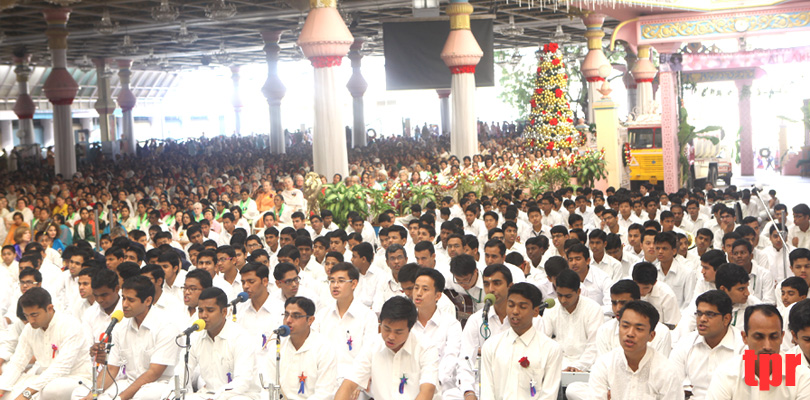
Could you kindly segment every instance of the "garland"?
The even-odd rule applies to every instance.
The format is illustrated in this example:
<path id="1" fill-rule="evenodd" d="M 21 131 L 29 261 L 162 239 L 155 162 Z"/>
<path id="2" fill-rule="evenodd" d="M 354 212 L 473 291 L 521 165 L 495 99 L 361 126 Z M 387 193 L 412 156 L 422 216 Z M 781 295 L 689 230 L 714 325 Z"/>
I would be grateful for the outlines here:
<path id="1" fill-rule="evenodd" d="M 631 154 L 631 147 L 629 143 L 625 142 L 623 146 L 623 164 L 625 167 L 629 165 L 632 157 Z"/>

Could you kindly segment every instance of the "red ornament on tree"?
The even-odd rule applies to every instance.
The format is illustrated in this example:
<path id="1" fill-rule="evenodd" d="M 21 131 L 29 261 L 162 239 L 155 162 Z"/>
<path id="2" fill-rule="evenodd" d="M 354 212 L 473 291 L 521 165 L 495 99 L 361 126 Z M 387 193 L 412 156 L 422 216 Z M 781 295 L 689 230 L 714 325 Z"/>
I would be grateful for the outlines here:
<path id="1" fill-rule="evenodd" d="M 552 118 L 549 122 L 550 125 L 555 126 L 559 123 L 558 122 L 557 118 Z"/>
<path id="2" fill-rule="evenodd" d="M 543 89 L 541 88 L 537 88 L 535 91 L 536 94 L 540 95 L 542 93 Z"/>
<path id="3" fill-rule="evenodd" d="M 564 92 L 560 89 L 559 88 L 555 90 L 555 95 L 557 98 L 561 98 L 563 96 Z"/>
<path id="4" fill-rule="evenodd" d="M 546 148 L 549 150 L 553 150 L 554 148 L 554 142 L 549 142 Z"/>
<path id="5" fill-rule="evenodd" d="M 562 116 L 562 112 L 561 111 L 557 111 L 557 115 L 560 116 Z"/>
<path id="6" fill-rule="evenodd" d="M 559 46 L 557 43 L 549 43 L 548 46 L 550 52 L 555 52 L 558 50 Z"/>
<path id="7" fill-rule="evenodd" d="M 553 60 L 552 61 L 552 65 L 556 66 L 560 64 L 560 60 L 559 59 L 555 59 Z"/>
<path id="8" fill-rule="evenodd" d="M 568 137 L 567 139 L 566 137 L 566 141 L 570 144 L 572 143 L 573 139 L 572 137 Z"/>
<path id="9" fill-rule="evenodd" d="M 535 120 L 533 117 L 530 122 L 530 123 L 532 126 L 535 125 Z"/>

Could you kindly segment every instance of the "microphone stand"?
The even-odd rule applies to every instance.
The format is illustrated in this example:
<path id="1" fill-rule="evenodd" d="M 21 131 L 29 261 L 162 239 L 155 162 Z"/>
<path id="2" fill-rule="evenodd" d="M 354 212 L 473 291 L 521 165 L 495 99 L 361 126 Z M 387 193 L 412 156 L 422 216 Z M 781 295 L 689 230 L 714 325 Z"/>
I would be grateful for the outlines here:
<path id="1" fill-rule="evenodd" d="M 280 349 L 280 338 L 279 334 L 276 334 L 276 380 L 270 393 L 270 400 L 277 400 L 282 398 L 280 383 L 280 360 L 281 356 Z"/>
<path id="2" fill-rule="evenodd" d="M 183 383 L 181 387 L 179 380 L 179 376 L 175 375 L 175 395 L 174 400 L 180 400 L 185 399 L 185 396 L 188 390 L 186 386 L 189 378 L 188 376 L 189 372 L 188 367 L 189 362 L 190 344 L 190 333 L 186 335 L 186 342 L 184 358 L 185 365 Z"/>
<path id="3" fill-rule="evenodd" d="M 481 351 L 483 344 L 482 344 L 477 347 L 477 350 L 475 376 L 478 381 L 476 397 L 480 399 L 482 387 L 481 378 Z M 489 327 L 488 318 L 488 314 L 486 315 L 482 314 L 483 319 L 479 332 L 480 336 L 486 341 L 491 336 L 491 332 Z"/>
<path id="4" fill-rule="evenodd" d="M 786 277 L 789 276 L 787 269 L 788 264 L 789 266 L 788 257 L 788 246 L 786 242 L 787 234 L 785 216 L 778 222 L 782 225 L 783 230 L 778 230 L 778 235 L 783 245 L 783 271 Z M 768 207 L 761 198 L 757 190 L 756 196 L 765 211 L 769 219 L 772 224 L 777 225 Z"/>

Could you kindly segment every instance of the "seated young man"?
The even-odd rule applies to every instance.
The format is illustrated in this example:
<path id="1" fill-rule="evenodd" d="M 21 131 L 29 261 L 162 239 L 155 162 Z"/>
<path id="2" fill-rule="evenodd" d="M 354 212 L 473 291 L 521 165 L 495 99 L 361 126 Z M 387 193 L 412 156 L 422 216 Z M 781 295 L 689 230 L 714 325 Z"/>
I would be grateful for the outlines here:
<path id="1" fill-rule="evenodd" d="M 633 280 L 625 279 L 617 282 L 610 288 L 611 304 L 614 317 L 600 326 L 596 337 L 597 357 L 609 352 L 614 349 L 620 347 L 619 338 L 619 319 L 616 317 L 623 306 L 632 301 L 640 300 L 641 296 L 639 287 Z M 671 334 L 668 328 L 662 324 L 657 324 L 654 330 L 655 336 L 651 343 L 651 347 L 666 357 L 668 357 L 672 347 Z"/>
<path id="2" fill-rule="evenodd" d="M 581 296 L 580 279 L 575 271 L 568 269 L 563 269 L 556 278 L 555 283 L 557 298 L 560 306 L 549 309 L 544 314 L 544 331 L 547 336 L 557 341 L 561 346 L 564 355 L 563 364 L 564 371 L 576 372 L 589 371 L 596 357 L 596 332 L 604 319 L 601 307 L 594 301 L 589 298 Z"/>
<path id="3" fill-rule="evenodd" d="M 645 301 L 638 300 L 627 303 L 618 313 L 620 342 L 621 346 L 599 357 L 591 371 L 588 383 L 593 399 L 684 399 L 684 393 L 682 389 L 683 375 L 675 370 L 667 358 L 648 346 L 655 336 L 655 328 L 659 319 L 659 313 L 653 305 Z"/>
<path id="4" fill-rule="evenodd" d="M 716 271 L 719 266 L 725 263 L 725 254 L 720 250 L 709 250 L 700 257 L 700 274 L 697 278 L 693 292 L 695 298 L 701 294 L 707 291 L 716 289 L 715 280 Z"/>
<path id="5" fill-rule="evenodd" d="M 744 321 L 743 341 L 753 353 L 747 351 L 740 355 L 735 356 L 717 369 L 712 377 L 707 394 L 707 398 L 720 400 L 733 399 L 750 399 L 765 398 L 759 385 L 751 385 L 754 381 L 759 382 L 760 369 L 763 362 L 770 362 L 770 372 L 775 370 L 774 362 L 782 363 L 782 376 L 779 383 L 772 379 L 768 391 L 767 398 L 780 399 L 810 399 L 810 370 L 799 367 L 801 356 L 781 354 L 780 349 L 784 334 L 782 316 L 773 304 L 759 304 L 745 308 Z M 786 371 L 795 370 L 795 380 L 789 385 L 785 376 Z M 756 378 L 751 376 L 750 364 L 754 360 L 754 371 Z M 774 355 L 781 356 L 763 360 Z"/>
<path id="6" fill-rule="evenodd" d="M 517 283 L 508 289 L 507 306 L 511 324 L 511 328 L 494 336 L 483 345 L 481 359 L 482 399 L 539 399 L 556 400 L 561 380 L 562 360 L 562 350 L 557 343 L 534 328 L 534 319 L 539 316 L 543 293 L 533 285 L 528 283 Z"/>
<path id="7" fill-rule="evenodd" d="M 205 331 L 192 333 L 192 343 L 189 353 L 189 371 L 199 371 L 200 377 L 205 385 L 195 393 L 185 396 L 190 400 L 224 399 L 237 400 L 259 400 L 261 390 L 255 377 L 256 359 L 253 348 L 243 345 L 253 340 L 247 332 L 228 317 L 227 296 L 222 289 L 209 286 L 199 294 L 198 304 L 199 316 L 205 323 Z M 185 280 L 190 280 L 190 274 Z"/>
<path id="8" fill-rule="evenodd" d="M 677 299 L 671 288 L 666 283 L 658 282 L 658 272 L 653 264 L 646 262 L 640 262 L 634 266 L 632 274 L 633 280 L 639 286 L 641 294 L 641 299 L 649 302 L 658 309 L 661 320 L 661 322 L 671 329 L 675 328 L 681 318 L 681 313 Z"/>
<path id="9" fill-rule="evenodd" d="M 701 294 L 696 298 L 695 318 L 698 329 L 681 338 L 672 351 L 670 359 L 675 365 L 676 370 L 685 377 L 684 386 L 686 391 L 691 393 L 691 399 L 698 400 L 705 399 L 711 378 L 724 362 L 742 353 L 745 346 L 739 331 L 730 325 L 731 321 L 732 301 L 724 292 L 714 289 Z"/>
<path id="10" fill-rule="evenodd" d="M 786 353 L 791 354 L 802 354 L 801 365 L 806 368 L 810 369 L 810 300 L 807 299 L 797 302 L 790 310 L 788 326 L 793 338 L 797 345 Z"/>
<path id="11" fill-rule="evenodd" d="M 417 318 L 417 311 L 414 305 L 409 299 L 396 295 L 383 304 L 380 314 L 380 336 L 366 346 L 354 361 L 353 367 L 340 386 L 335 396 L 335 400 L 348 400 L 352 398 L 357 388 L 362 387 L 371 391 L 377 399 L 393 399 L 402 398 L 420 400 L 432 400 L 438 386 L 438 353 L 435 347 L 427 344 L 425 339 L 411 333 L 411 328 L 415 325 Z"/>

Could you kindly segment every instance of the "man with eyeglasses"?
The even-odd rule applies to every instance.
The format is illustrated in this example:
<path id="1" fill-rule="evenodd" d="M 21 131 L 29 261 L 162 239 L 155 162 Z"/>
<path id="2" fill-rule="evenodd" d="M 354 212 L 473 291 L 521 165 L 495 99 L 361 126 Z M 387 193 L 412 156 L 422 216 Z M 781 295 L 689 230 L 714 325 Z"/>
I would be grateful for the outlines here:
<path id="1" fill-rule="evenodd" d="M 701 400 L 705 398 L 712 377 L 721 365 L 735 356 L 741 354 L 745 346 L 739 331 L 731 325 L 732 313 L 732 299 L 721 290 L 710 290 L 698 296 L 696 300 L 696 310 L 694 314 L 697 326 L 697 331 L 690 332 L 680 339 L 673 349 L 669 357 L 679 372 L 685 376 L 684 386 L 687 393 L 691 392 L 691 400 Z"/>
<path id="2" fill-rule="evenodd" d="M 334 301 L 328 303 L 316 313 L 315 323 L 311 326 L 313 330 L 320 333 L 336 353 L 337 361 L 337 383 L 340 384 L 352 367 L 355 358 L 363 348 L 363 345 L 377 334 L 378 323 L 376 314 L 353 296 L 359 279 L 359 271 L 350 263 L 341 262 L 331 267 L 329 274 L 328 283 L 331 295 Z"/>
<path id="3" fill-rule="evenodd" d="M 189 316 L 189 321 L 192 322 L 198 320 L 198 312 L 197 307 L 200 295 L 203 290 L 212 287 L 212 279 L 210 275 L 207 271 L 200 269 L 196 269 L 188 273 L 185 278 L 184 285 L 181 289 L 183 294 L 183 301 Z"/>
<path id="4" fill-rule="evenodd" d="M 736 223 L 734 210 L 724 205 L 721 205 L 720 209 L 716 215 L 719 215 L 719 219 L 716 224 L 710 228 L 714 236 L 714 248 L 721 249 L 723 248 L 723 238 L 725 234 L 732 232 L 739 226 Z"/>
<path id="5" fill-rule="evenodd" d="M 233 300 L 242 289 L 242 283 L 239 277 L 239 273 L 236 262 L 236 252 L 234 248 L 229 245 L 217 247 L 216 254 L 217 267 L 219 274 L 212 279 L 219 282 L 213 285 L 224 289 L 229 301 Z"/>
<path id="6" fill-rule="evenodd" d="M 301 285 L 301 280 L 297 266 L 291 263 L 285 262 L 281 262 L 275 266 L 273 273 L 276 288 L 270 292 L 270 308 L 276 316 L 281 315 L 285 303 L 287 299 L 297 296 L 301 296 L 306 297 L 311 300 L 317 305 L 318 298 L 306 288 Z"/>
<path id="7" fill-rule="evenodd" d="M 389 299 L 394 296 L 403 294 L 403 290 L 398 279 L 398 276 L 401 269 L 407 262 L 407 257 L 405 248 L 399 244 L 391 244 L 386 250 L 386 263 L 390 271 L 382 273 L 375 290 L 373 294 L 372 309 L 376 314 L 379 314 L 384 303 Z"/>
<path id="8" fill-rule="evenodd" d="M 278 383 L 285 399 L 295 400 L 310 399 L 327 399 L 332 398 L 337 390 L 337 360 L 332 343 L 323 336 L 310 329 L 315 319 L 316 308 L 314 303 L 306 297 L 295 296 L 287 299 L 284 305 L 284 324 L 290 328 L 290 335 L 281 339 L 280 358 L 280 382 L 276 382 L 276 360 L 267 361 L 267 376 L 271 383 Z"/>

